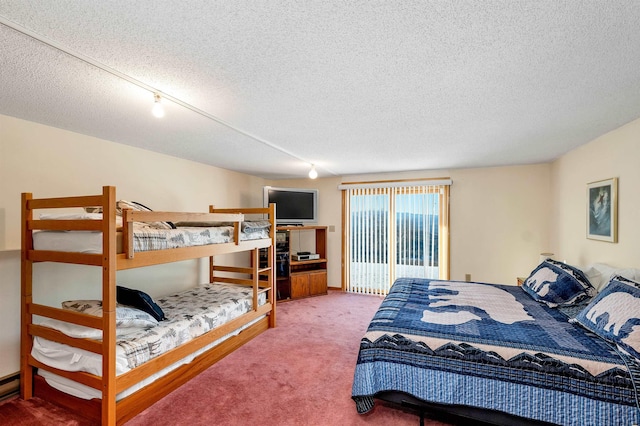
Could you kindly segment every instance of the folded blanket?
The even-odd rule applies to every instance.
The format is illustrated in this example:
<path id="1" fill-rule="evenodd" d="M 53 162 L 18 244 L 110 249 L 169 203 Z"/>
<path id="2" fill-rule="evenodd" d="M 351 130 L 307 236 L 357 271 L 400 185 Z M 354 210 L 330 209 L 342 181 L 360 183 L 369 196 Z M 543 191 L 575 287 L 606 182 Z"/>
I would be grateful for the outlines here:
<path id="1" fill-rule="evenodd" d="M 242 222 L 241 227 L 241 231 L 245 233 L 257 233 L 270 228 L 271 224 L 268 220 L 263 220 L 261 221 L 250 221 Z"/>
<path id="2" fill-rule="evenodd" d="M 255 221 L 246 221 L 241 223 L 241 232 L 246 233 L 256 233 L 261 232 L 270 228 L 271 224 L 268 220 L 259 220 Z M 229 226 L 233 226 L 233 222 L 214 222 L 208 221 L 204 222 L 200 221 L 193 222 L 178 222 L 174 224 L 178 227 L 212 227 Z"/>

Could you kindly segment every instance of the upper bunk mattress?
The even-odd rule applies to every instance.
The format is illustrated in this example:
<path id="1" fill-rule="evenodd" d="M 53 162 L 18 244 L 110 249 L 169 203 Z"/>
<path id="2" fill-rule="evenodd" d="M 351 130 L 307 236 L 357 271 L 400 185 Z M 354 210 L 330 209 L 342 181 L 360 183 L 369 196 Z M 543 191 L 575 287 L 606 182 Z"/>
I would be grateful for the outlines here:
<path id="1" fill-rule="evenodd" d="M 175 229 L 162 229 L 150 227 L 142 224 L 134 224 L 134 251 L 139 252 L 226 243 L 234 242 L 234 226 L 185 227 L 179 227 Z M 33 235 L 34 249 L 41 250 L 88 253 L 93 254 L 102 254 L 102 233 L 91 231 L 35 231 Z M 260 226 L 251 226 L 252 222 L 243 222 L 240 235 L 240 241 L 246 241 L 270 238 L 268 222 L 260 222 Z M 121 232 L 118 232 L 118 252 L 121 252 Z"/>

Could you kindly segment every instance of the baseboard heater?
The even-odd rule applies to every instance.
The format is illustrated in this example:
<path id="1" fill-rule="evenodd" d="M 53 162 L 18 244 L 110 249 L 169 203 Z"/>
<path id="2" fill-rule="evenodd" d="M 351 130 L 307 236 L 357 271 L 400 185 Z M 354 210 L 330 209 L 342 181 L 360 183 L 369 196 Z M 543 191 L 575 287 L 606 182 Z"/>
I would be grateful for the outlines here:
<path id="1" fill-rule="evenodd" d="M 15 373 L 10 375 L 0 378 L 0 401 L 12 396 L 19 392 L 20 384 L 20 373 Z"/>

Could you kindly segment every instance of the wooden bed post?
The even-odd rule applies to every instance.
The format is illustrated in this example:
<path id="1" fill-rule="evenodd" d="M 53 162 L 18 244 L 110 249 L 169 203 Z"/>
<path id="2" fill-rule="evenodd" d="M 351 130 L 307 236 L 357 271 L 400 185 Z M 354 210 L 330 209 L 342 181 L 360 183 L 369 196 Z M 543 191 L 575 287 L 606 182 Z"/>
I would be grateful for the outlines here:
<path id="1" fill-rule="evenodd" d="M 32 300 L 33 267 L 33 263 L 29 258 L 28 253 L 33 247 L 32 236 L 32 232 L 27 225 L 33 218 L 33 212 L 29 205 L 29 201 L 33 198 L 32 193 L 23 193 L 22 196 L 21 217 L 22 215 L 21 226 L 22 239 L 21 248 L 21 346 L 20 362 L 21 366 L 20 375 L 20 393 L 22 398 L 27 400 L 33 397 L 33 369 L 29 364 L 29 358 L 32 347 L 32 340 L 29 334 L 29 327 L 32 322 L 32 315 L 30 311 Z"/>
<path id="2" fill-rule="evenodd" d="M 275 258 L 275 239 L 273 244 L 268 249 L 268 261 L 270 265 L 272 265 L 271 269 L 269 272 L 270 289 L 269 296 L 269 301 L 272 306 L 272 310 L 269 316 L 269 327 L 272 328 L 276 327 L 276 281 Z"/>
<path id="3" fill-rule="evenodd" d="M 273 328 L 276 327 L 276 302 L 277 298 L 276 296 L 277 292 L 276 277 L 276 259 L 275 255 L 276 245 L 276 203 L 270 203 L 268 207 L 269 211 L 268 215 L 271 223 L 269 234 L 271 241 L 271 245 L 268 249 L 268 263 L 271 267 L 269 277 L 271 289 L 269 293 L 270 297 L 269 300 L 272 306 L 272 310 L 269 316 L 269 327 Z"/>
<path id="4" fill-rule="evenodd" d="M 256 311 L 258 310 L 258 294 L 260 274 L 260 249 L 256 248 L 251 250 L 252 260 L 252 294 L 253 310 Z"/>
<path id="5" fill-rule="evenodd" d="M 214 266 L 215 262 L 214 260 L 214 256 L 209 256 L 209 269 L 208 267 L 209 273 L 209 283 L 213 283 L 214 281 Z M 209 205 L 209 213 L 213 213 L 215 209 L 215 205 Z"/>
<path id="6" fill-rule="evenodd" d="M 103 227 L 102 231 L 103 237 L 102 279 L 103 329 L 102 384 L 102 425 L 114 426 L 116 422 L 116 372 L 115 368 L 116 352 L 116 319 L 115 315 L 116 303 L 116 272 L 117 266 L 116 253 L 117 249 L 116 232 L 116 198 L 115 187 L 105 186 L 103 190 Z"/>

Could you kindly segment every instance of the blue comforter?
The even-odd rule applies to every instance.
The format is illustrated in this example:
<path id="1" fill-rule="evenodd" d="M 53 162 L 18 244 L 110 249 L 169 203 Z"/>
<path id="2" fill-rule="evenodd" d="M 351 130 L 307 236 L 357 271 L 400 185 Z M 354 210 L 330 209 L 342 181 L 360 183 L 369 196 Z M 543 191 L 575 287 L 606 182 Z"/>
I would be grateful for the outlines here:
<path id="1" fill-rule="evenodd" d="M 373 397 L 380 392 L 392 391 L 405 392 L 425 401 L 479 407 L 558 424 L 577 425 L 639 424 L 640 412 L 634 382 L 637 366 L 632 358 L 620 353 L 612 345 L 568 321 L 567 311 L 550 308 L 531 299 L 520 287 L 461 282 L 403 278 L 396 281 L 371 322 L 368 330 L 361 342 L 354 380 L 352 394 L 359 412 L 365 412 L 373 408 Z"/>

